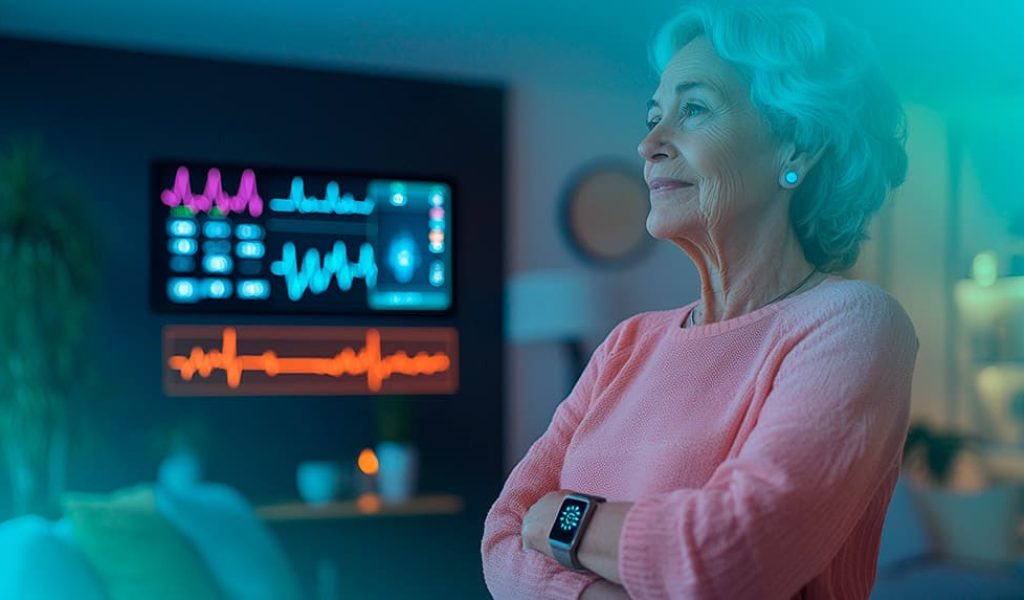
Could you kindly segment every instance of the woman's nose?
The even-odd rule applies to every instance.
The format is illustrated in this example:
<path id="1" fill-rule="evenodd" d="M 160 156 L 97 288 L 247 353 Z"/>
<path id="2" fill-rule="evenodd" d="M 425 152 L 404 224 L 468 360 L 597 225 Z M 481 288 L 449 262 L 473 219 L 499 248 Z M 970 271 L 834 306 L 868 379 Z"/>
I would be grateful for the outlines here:
<path id="1" fill-rule="evenodd" d="M 655 126 L 641 141 L 637 148 L 638 153 L 647 161 L 655 162 L 670 157 L 672 153 L 671 145 L 665 142 L 661 135 L 660 128 Z"/>

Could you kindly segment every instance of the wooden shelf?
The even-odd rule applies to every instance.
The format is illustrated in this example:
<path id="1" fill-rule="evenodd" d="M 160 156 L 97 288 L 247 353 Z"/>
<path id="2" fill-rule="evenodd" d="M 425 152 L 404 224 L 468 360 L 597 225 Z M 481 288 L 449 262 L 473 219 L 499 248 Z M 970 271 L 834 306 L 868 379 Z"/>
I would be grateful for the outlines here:
<path id="1" fill-rule="evenodd" d="M 399 504 L 389 504 L 382 502 L 376 494 L 365 494 L 356 499 L 333 502 L 321 505 L 312 505 L 302 501 L 296 501 L 258 506 L 255 511 L 266 522 L 289 522 L 346 519 L 385 516 L 417 516 L 457 514 L 463 509 L 463 502 L 460 497 L 452 495 L 421 495 Z"/>

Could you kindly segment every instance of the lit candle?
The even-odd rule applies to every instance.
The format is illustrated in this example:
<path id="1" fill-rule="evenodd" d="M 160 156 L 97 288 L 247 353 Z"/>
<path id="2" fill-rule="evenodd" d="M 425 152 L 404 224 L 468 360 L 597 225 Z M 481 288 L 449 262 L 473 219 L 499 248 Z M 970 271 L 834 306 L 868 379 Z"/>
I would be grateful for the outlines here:
<path id="1" fill-rule="evenodd" d="M 376 480 L 379 470 L 379 463 L 376 455 L 373 450 L 369 448 L 365 448 L 360 453 L 358 457 L 357 464 L 358 469 L 356 491 L 360 496 L 364 494 L 371 494 L 376 492 Z"/>

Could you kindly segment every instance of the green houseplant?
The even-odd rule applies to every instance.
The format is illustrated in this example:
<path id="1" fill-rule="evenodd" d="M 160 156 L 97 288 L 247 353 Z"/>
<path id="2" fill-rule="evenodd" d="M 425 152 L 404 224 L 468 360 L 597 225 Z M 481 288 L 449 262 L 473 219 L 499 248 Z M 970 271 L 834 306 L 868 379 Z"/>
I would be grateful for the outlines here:
<path id="1" fill-rule="evenodd" d="M 974 435 L 954 430 L 940 430 L 923 423 L 914 423 L 909 428 L 903 455 L 903 467 L 908 476 L 919 486 L 941 489 L 974 491 L 987 486 L 988 474 L 980 453 L 982 440 Z"/>
<path id="2" fill-rule="evenodd" d="M 14 514 L 52 511 L 65 483 L 71 407 L 84 371 L 84 359 L 80 350 L 84 323 L 91 307 L 98 274 L 98 239 L 89 224 L 86 203 L 74 188 L 60 180 L 43 162 L 40 144 L 35 140 L 11 142 L 0 157 L 0 281 L 4 282 L 0 294 L 0 451 L 3 455 L 11 491 L 11 508 Z"/>
<path id="3" fill-rule="evenodd" d="M 412 419 L 410 398 L 402 396 L 379 396 L 374 398 L 377 434 L 378 441 L 388 441 L 404 443 L 412 442 Z"/>

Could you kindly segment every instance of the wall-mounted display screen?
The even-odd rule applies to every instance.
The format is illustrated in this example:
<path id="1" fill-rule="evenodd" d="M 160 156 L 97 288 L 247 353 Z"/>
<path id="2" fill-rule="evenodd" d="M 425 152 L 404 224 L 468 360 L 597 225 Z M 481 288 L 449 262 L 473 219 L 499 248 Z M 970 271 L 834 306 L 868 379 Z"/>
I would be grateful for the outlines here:
<path id="1" fill-rule="evenodd" d="M 452 306 L 452 185 L 443 181 L 371 177 L 346 174 L 159 161 L 152 163 L 151 298 L 154 311 L 202 313 L 210 312 L 356 314 L 404 311 L 445 311 Z"/>
<path id="2" fill-rule="evenodd" d="M 164 390 L 169 396 L 300 395 L 453 394 L 458 390 L 458 337 L 455 328 L 375 328 L 307 326 L 206 326 L 167 325 L 163 329 Z"/>

